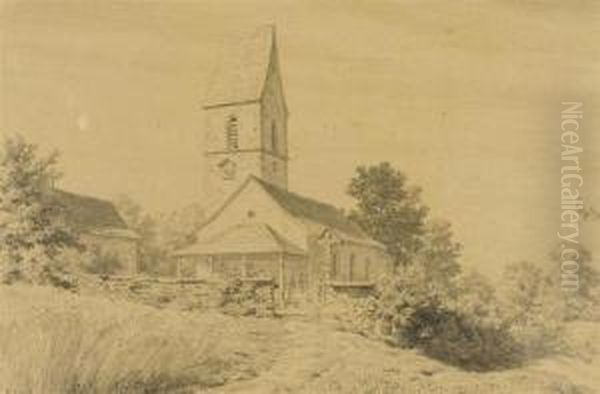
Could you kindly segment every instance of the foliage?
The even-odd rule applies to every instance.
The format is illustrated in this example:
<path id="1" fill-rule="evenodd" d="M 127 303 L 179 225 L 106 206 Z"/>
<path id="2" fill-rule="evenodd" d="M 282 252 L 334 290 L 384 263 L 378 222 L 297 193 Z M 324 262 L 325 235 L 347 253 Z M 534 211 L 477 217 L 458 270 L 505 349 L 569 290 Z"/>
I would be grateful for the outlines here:
<path id="1" fill-rule="evenodd" d="M 372 296 L 360 297 L 354 297 L 331 290 L 326 296 L 326 300 L 320 309 L 320 315 L 325 317 L 332 318 L 337 322 L 339 329 L 369 337 L 378 338 L 384 338 L 386 333 L 382 333 L 379 326 L 380 321 L 377 316 L 377 302 L 376 298 Z"/>
<path id="2" fill-rule="evenodd" d="M 127 196 L 120 196 L 115 200 L 115 205 L 129 227 L 140 235 L 140 264 L 142 272 L 157 275 L 174 275 L 175 267 L 171 262 L 169 257 L 172 252 L 195 241 L 197 233 L 204 219 L 204 213 L 198 204 L 192 204 L 181 209 L 164 214 L 152 214 L 145 212 L 139 204 Z"/>
<path id="3" fill-rule="evenodd" d="M 456 285 L 457 297 L 451 301 L 454 303 L 452 309 L 456 310 L 462 314 L 468 316 L 478 324 L 498 326 L 502 324 L 501 313 L 497 298 L 496 289 L 485 276 L 475 270 L 471 270 L 461 274 L 457 279 Z"/>
<path id="4" fill-rule="evenodd" d="M 457 278 L 454 297 L 445 297 L 443 303 L 438 304 L 436 308 L 429 307 L 421 312 L 413 319 L 421 325 L 429 326 L 429 335 L 424 340 L 417 340 L 418 346 L 422 348 L 426 354 L 465 369 L 481 371 L 513 367 L 519 364 L 523 359 L 523 354 L 518 342 L 513 338 L 512 334 L 501 318 L 501 314 L 494 288 L 485 277 L 476 271 L 470 271 L 462 274 Z"/>
<path id="5" fill-rule="evenodd" d="M 407 263 L 423 245 L 423 237 L 428 209 L 420 201 L 420 189 L 416 187 L 408 187 L 405 175 L 392 167 L 389 163 L 385 162 L 374 166 L 359 166 L 348 187 L 348 194 L 356 200 L 356 208 L 350 212 L 350 218 L 357 222 L 368 234 L 385 245 L 396 264 Z"/>
<path id="6" fill-rule="evenodd" d="M 505 269 L 504 279 L 501 288 L 501 296 L 499 301 L 504 325 L 509 328 L 513 336 L 529 357 L 538 357 L 565 349 L 562 339 L 565 325 L 569 312 L 568 300 L 561 291 L 558 277 L 552 273 L 556 270 L 547 266 L 525 261 L 508 264 Z"/>
<path id="7" fill-rule="evenodd" d="M 350 217 L 360 224 L 365 231 L 375 239 L 385 244 L 397 264 L 394 274 L 378 284 L 377 292 L 369 304 L 350 308 L 356 321 L 373 320 L 371 327 L 377 330 L 377 334 L 403 346 L 419 347 L 429 354 L 466 368 L 483 369 L 505 366 L 517 361 L 511 354 L 516 356 L 515 343 L 500 318 L 492 286 L 476 273 L 462 275 L 459 260 L 463 245 L 454 241 L 450 223 L 428 219 L 428 209 L 420 200 L 420 189 L 407 187 L 406 177 L 387 163 L 369 167 L 359 167 L 348 189 L 349 194 L 356 199 L 356 209 L 352 211 Z"/>
<path id="8" fill-rule="evenodd" d="M 431 220 L 426 223 L 425 227 L 425 231 L 422 237 L 422 247 L 415 255 L 411 263 L 422 267 L 423 279 L 435 286 L 442 296 L 452 299 L 456 296 L 456 281 L 461 271 L 461 267 L 459 261 L 462 251 L 462 244 L 454 241 L 450 223 L 442 220 Z"/>
<path id="9" fill-rule="evenodd" d="M 564 318 L 568 321 L 579 320 L 591 320 L 600 318 L 598 310 L 600 305 L 600 293 L 598 293 L 600 286 L 600 273 L 594 265 L 591 252 L 582 244 L 578 244 L 568 247 L 576 252 L 576 254 L 570 254 L 565 256 L 577 256 L 575 259 L 578 265 L 577 275 L 577 288 L 572 291 L 567 291 L 561 292 L 560 296 L 561 300 L 564 304 L 565 314 Z M 557 289 L 561 288 L 561 264 L 563 260 L 561 257 L 561 248 L 557 247 L 550 254 L 549 267 L 544 271 L 548 281 L 551 282 L 553 287 Z"/>
<path id="10" fill-rule="evenodd" d="M 86 273 L 105 275 L 113 275 L 118 273 L 123 267 L 123 266 L 118 256 L 115 252 L 105 251 L 98 247 L 92 247 L 90 251 L 83 260 L 85 262 L 81 265 Z"/>
<path id="11" fill-rule="evenodd" d="M 158 245 L 156 240 L 157 236 L 157 224 L 155 219 L 149 214 L 144 212 L 141 206 L 129 197 L 123 195 L 117 198 L 114 203 L 119 213 L 123 218 L 130 229 L 134 230 L 139 236 L 139 266 L 141 272 L 153 274 L 160 273 L 169 273 L 169 267 L 160 266 L 166 259 L 166 253 Z"/>
<path id="12" fill-rule="evenodd" d="M 429 356 L 465 369 L 482 371 L 512 367 L 521 363 L 523 354 L 509 329 L 503 324 L 492 287 L 483 276 L 475 272 L 459 275 L 449 293 L 446 284 L 442 281 L 431 280 L 425 265 L 410 265 L 400 268 L 394 276 L 380 282 L 374 296 L 363 298 L 353 298 L 342 295 L 328 296 L 331 300 L 325 307 L 325 313 L 334 316 L 343 329 L 363 335 L 378 338 L 399 346 L 419 349 Z"/>
<path id="13" fill-rule="evenodd" d="M 359 167 L 348 188 L 348 192 L 356 201 L 356 207 L 349 215 L 373 238 L 383 243 L 396 262 L 396 270 L 391 277 L 379 284 L 377 293 L 368 307 L 353 301 L 344 300 L 353 306 L 341 308 L 358 322 L 371 319 L 371 327 L 378 327 L 379 333 L 402 345 L 419 347 L 431 355 L 462 366 L 476 369 L 510 365 L 524 356 L 535 357 L 565 349 L 561 339 L 565 322 L 577 319 L 592 319 L 598 315 L 600 274 L 592 267 L 590 254 L 582 245 L 576 246 L 579 266 L 579 290 L 569 295 L 561 292 L 560 275 L 561 249 L 556 249 L 546 267 L 522 261 L 507 267 L 500 294 L 482 275 L 475 272 L 462 274 L 458 261 L 463 246 L 453 240 L 450 223 L 430 220 L 427 209 L 420 200 L 420 189 L 408 186 L 406 177 L 386 163 L 368 167 Z M 583 215 L 585 220 L 597 220 L 598 212 L 590 208 Z M 355 324 L 353 330 L 361 332 L 367 324 Z"/>
<path id="14" fill-rule="evenodd" d="M 274 288 L 272 282 L 268 282 L 247 280 L 243 280 L 240 278 L 231 278 L 226 285 L 223 291 L 223 298 L 222 307 L 225 313 L 238 316 L 253 316 L 266 317 L 274 315 L 275 307 Z"/>
<path id="15" fill-rule="evenodd" d="M 20 280 L 35 283 L 59 283 L 64 273 L 57 259 L 64 249 L 77 246 L 77 240 L 74 232 L 68 227 L 61 214 L 62 208 L 52 196 L 52 186 L 59 176 L 56 170 L 57 153 L 44 157 L 39 157 L 36 146 L 25 141 L 22 137 L 18 136 L 6 138 L 0 151 L 0 263 L 2 267 L 2 281 L 9 283 Z"/>

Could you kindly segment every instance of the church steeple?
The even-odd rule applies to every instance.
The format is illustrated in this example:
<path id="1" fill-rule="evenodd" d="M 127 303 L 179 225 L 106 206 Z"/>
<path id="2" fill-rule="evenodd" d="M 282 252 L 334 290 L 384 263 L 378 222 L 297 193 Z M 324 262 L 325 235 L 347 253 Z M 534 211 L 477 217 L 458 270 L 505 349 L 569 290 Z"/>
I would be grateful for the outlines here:
<path id="1" fill-rule="evenodd" d="M 288 159 L 287 138 L 287 122 L 288 112 L 283 91 L 274 26 L 265 26 L 228 49 L 224 54 L 219 67 L 213 77 L 204 106 L 206 121 L 205 137 L 206 157 L 204 180 L 204 188 L 208 198 L 226 197 L 251 174 L 283 189 L 287 189 L 287 163 Z"/>

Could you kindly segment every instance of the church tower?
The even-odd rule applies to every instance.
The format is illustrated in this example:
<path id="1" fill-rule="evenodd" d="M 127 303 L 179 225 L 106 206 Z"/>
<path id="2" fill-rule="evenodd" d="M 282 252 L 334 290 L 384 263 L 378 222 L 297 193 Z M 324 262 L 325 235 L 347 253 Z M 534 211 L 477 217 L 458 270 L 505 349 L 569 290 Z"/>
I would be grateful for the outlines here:
<path id="1" fill-rule="evenodd" d="M 205 136 L 205 161 L 203 185 L 207 202 L 225 199 L 234 191 L 251 175 L 255 176 L 282 189 L 287 189 L 287 172 L 288 160 L 287 127 L 288 111 L 284 97 L 275 36 L 274 26 L 267 26 L 259 29 L 227 50 L 221 60 L 220 65 L 213 77 L 204 107 L 206 121 Z"/>

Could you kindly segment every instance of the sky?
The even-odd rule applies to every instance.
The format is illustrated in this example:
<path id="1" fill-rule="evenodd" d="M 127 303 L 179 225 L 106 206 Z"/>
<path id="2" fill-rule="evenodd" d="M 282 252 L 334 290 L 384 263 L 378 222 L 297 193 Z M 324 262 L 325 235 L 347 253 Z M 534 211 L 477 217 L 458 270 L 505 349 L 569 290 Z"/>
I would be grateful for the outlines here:
<path id="1" fill-rule="evenodd" d="M 495 275 L 506 263 L 522 259 L 542 259 L 558 241 L 556 233 L 560 224 L 560 116 L 563 100 L 584 102 L 580 133 L 583 143 L 584 192 L 586 203 L 600 206 L 600 138 L 597 132 L 600 114 L 600 2 L 589 0 L 389 1 L 385 0 L 211 1 L 0 1 L 0 130 L 4 133 L 20 133 L 46 151 L 57 149 L 61 152 L 62 188 L 107 199 L 126 193 L 151 211 L 168 211 L 200 200 L 203 162 L 203 97 L 223 42 L 230 36 L 266 23 L 276 23 L 281 68 L 289 110 L 290 189 L 346 208 L 352 205 L 344 190 L 357 165 L 388 161 L 405 173 L 413 184 L 423 187 L 423 201 L 432 208 L 432 215 L 452 222 L 456 238 L 464 244 L 464 263 Z M 595 225 L 585 225 L 582 237 L 597 246 L 600 233 Z"/>

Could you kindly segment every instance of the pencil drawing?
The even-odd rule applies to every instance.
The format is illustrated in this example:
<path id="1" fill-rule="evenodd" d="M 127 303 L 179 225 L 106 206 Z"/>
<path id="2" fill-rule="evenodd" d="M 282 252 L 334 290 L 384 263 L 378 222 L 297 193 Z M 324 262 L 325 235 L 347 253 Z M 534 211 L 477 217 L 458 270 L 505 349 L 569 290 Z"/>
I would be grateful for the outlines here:
<path id="1" fill-rule="evenodd" d="M 529 24 L 543 25 L 554 38 L 559 34 L 535 18 L 524 27 L 521 14 L 571 19 L 582 49 L 593 50 L 586 38 L 596 33 L 600 8 L 582 0 L 576 12 L 551 2 L 458 2 L 455 10 L 439 0 L 427 6 L 401 0 L 389 1 L 278 5 L 270 1 L 197 2 L 2 2 L 3 63 L 0 100 L 0 393 L 80 394 L 91 393 L 495 393 L 585 394 L 599 392 L 600 268 L 595 261 L 598 251 L 598 153 L 588 121 L 599 111 L 585 89 L 553 90 L 525 68 L 512 66 L 499 77 L 478 72 L 502 62 L 542 62 L 550 49 Z M 525 75 L 533 80 L 528 105 L 549 108 L 554 135 L 549 139 L 512 105 L 502 88 Z M 511 14 L 510 25 L 523 30 L 522 44 L 496 22 L 487 30 L 491 11 Z M 590 79 L 597 60 L 571 59 L 561 67 L 579 67 Z M 483 41 L 499 46 L 497 54 L 462 33 L 473 22 Z M 501 135 L 521 135 L 523 126 L 533 128 L 522 151 Z M 480 90 L 452 82 L 454 78 L 481 82 Z M 525 148 L 534 151 L 530 160 L 518 163 Z M 482 22 L 469 21 L 469 10 L 483 18 Z M 549 92 L 556 94 L 551 105 L 541 98 Z M 312 10 L 332 18 L 326 24 Z M 474 64 L 456 60 L 467 54 Z M 402 36 L 401 47 L 389 39 Z M 506 118 L 520 116 L 513 125 Z"/>

